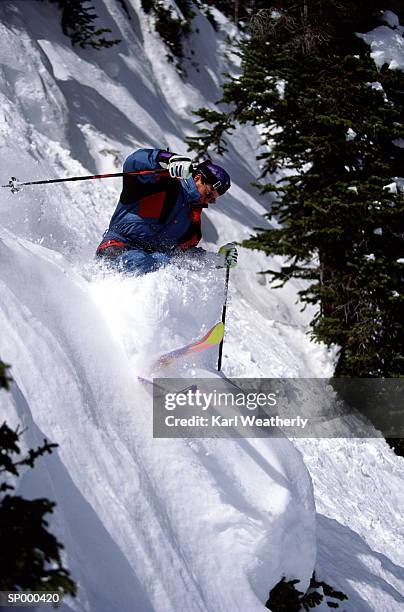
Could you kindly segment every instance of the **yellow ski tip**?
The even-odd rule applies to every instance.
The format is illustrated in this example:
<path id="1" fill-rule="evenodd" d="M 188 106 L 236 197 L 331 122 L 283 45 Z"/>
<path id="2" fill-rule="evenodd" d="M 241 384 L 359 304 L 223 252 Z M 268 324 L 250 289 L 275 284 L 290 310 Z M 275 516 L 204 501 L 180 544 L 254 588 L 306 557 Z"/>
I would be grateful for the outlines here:
<path id="1" fill-rule="evenodd" d="M 207 344 L 216 344 L 220 343 L 224 336 L 224 326 L 223 322 L 219 322 L 212 328 L 206 340 Z"/>
<path id="2" fill-rule="evenodd" d="M 219 322 L 212 328 L 209 331 L 203 338 L 193 344 L 188 346 L 188 352 L 197 352 L 206 348 L 219 344 L 222 340 L 224 336 L 224 326 L 223 322 Z"/>
<path id="3" fill-rule="evenodd" d="M 183 356 L 198 352 L 209 348 L 219 344 L 223 340 L 224 334 L 224 326 L 223 322 L 219 322 L 210 329 L 203 338 L 183 347 L 174 350 L 164 355 L 160 356 L 156 365 L 158 368 L 169 365 L 171 363 L 175 360 Z"/>

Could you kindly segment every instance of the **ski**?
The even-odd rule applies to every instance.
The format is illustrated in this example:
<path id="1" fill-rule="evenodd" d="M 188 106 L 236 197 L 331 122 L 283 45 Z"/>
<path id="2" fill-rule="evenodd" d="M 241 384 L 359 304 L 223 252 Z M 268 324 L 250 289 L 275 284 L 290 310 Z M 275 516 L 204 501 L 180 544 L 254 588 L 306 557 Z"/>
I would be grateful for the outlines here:
<path id="1" fill-rule="evenodd" d="M 154 365 L 154 369 L 159 369 L 170 365 L 179 358 L 198 352 L 219 344 L 222 340 L 224 336 L 224 326 L 222 322 L 219 322 L 206 333 L 202 338 L 183 347 L 174 350 L 160 356 Z"/>

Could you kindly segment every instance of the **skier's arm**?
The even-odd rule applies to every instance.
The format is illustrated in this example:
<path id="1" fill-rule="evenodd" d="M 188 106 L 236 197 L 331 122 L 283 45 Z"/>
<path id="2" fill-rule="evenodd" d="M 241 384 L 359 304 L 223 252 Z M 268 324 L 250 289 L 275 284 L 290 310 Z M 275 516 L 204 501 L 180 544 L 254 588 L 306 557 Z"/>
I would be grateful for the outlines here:
<path id="1" fill-rule="evenodd" d="M 179 155 L 175 153 L 159 149 L 139 149 L 128 156 L 124 163 L 123 168 L 124 172 L 129 172 L 145 170 L 162 169 L 167 169 L 172 178 L 181 178 L 188 179 L 192 174 L 192 160 L 188 157 Z"/>
<path id="2" fill-rule="evenodd" d="M 163 152 L 159 149 L 140 149 L 130 154 L 125 161 L 123 167 L 123 172 L 134 172 L 144 170 L 162 169 L 159 160 L 159 154 Z"/>

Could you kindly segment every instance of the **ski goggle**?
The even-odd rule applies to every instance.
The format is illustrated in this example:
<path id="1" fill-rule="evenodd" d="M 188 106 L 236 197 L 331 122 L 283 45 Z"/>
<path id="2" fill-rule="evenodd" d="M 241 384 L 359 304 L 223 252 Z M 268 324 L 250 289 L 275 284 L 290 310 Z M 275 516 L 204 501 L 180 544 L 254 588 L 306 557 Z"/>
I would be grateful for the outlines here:
<path id="1" fill-rule="evenodd" d="M 214 191 L 217 191 L 218 194 L 221 195 L 217 189 L 216 190 L 214 186 L 213 185 L 211 189 L 207 190 L 205 185 L 205 195 L 208 200 L 209 203 L 215 203 L 216 199 L 216 196 L 214 195 Z"/>

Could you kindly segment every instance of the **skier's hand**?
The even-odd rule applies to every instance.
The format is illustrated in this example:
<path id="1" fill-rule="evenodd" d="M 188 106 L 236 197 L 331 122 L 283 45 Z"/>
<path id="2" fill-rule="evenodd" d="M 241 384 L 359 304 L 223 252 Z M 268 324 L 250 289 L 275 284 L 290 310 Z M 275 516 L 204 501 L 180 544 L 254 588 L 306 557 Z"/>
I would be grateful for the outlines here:
<path id="1" fill-rule="evenodd" d="M 230 268 L 236 267 L 237 263 L 238 256 L 238 252 L 236 247 L 234 243 L 227 243 L 219 248 L 219 254 L 224 254 L 224 262 L 226 267 L 232 267 Z"/>
<path id="2" fill-rule="evenodd" d="M 168 163 L 168 170 L 172 178 L 189 179 L 192 175 L 193 169 L 192 160 L 187 157 L 179 155 L 173 155 L 170 159 Z"/>

